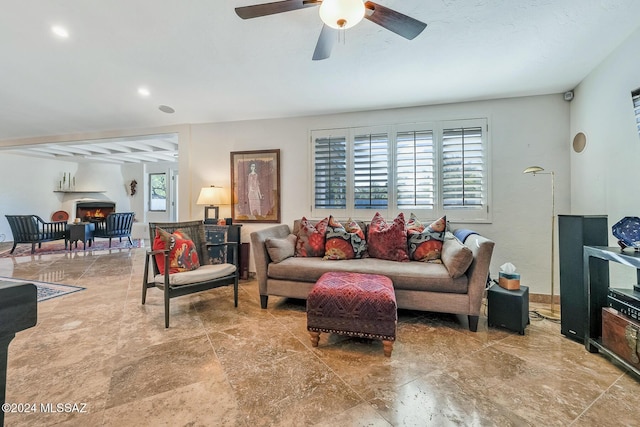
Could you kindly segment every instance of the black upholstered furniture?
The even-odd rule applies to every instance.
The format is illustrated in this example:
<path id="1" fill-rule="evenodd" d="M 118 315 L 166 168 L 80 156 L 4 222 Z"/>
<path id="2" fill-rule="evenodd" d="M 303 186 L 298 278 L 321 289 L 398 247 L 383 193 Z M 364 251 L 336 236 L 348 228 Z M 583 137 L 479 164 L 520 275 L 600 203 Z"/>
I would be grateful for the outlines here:
<path id="1" fill-rule="evenodd" d="M 36 215 L 5 215 L 9 223 L 13 236 L 14 243 L 10 253 L 13 253 L 18 243 L 31 243 L 32 247 L 31 253 L 35 253 L 35 248 L 36 242 L 40 248 L 42 242 L 65 239 L 66 227 L 66 221 L 45 222 L 43 219 Z"/>
<path id="2" fill-rule="evenodd" d="M 109 238 L 109 247 L 111 247 L 111 239 L 117 237 L 122 241 L 122 237 L 127 237 L 131 246 L 133 244 L 131 238 L 132 227 L 135 213 L 131 212 L 115 212 L 110 214 L 102 221 L 95 221 L 95 226 L 94 237 Z"/>
<path id="3" fill-rule="evenodd" d="M 189 221 L 187 222 L 161 223 L 149 223 L 150 240 L 152 248 L 146 255 L 145 265 L 142 288 L 142 305 L 146 302 L 147 288 L 157 287 L 164 292 L 165 327 L 169 328 L 170 299 L 219 287 L 229 285 L 234 285 L 234 306 L 238 306 L 238 281 L 239 277 L 238 254 L 238 245 L 234 242 L 212 244 L 206 241 L 203 221 Z M 169 249 L 153 250 L 153 244 L 157 227 L 171 234 L 179 229 L 194 242 L 198 257 L 201 266 L 194 270 L 170 274 L 167 267 L 162 275 L 156 260 L 156 255 L 164 255 L 164 265 L 169 267 Z M 212 259 L 209 255 L 209 248 L 225 247 L 232 253 L 231 262 L 216 264 L 212 264 Z"/>

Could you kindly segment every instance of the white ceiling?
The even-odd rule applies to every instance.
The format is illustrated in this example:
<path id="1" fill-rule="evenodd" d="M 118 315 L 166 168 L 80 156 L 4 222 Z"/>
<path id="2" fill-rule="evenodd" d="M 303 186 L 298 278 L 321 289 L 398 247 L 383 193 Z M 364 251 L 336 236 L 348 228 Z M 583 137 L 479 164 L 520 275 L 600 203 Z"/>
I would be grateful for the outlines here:
<path id="1" fill-rule="evenodd" d="M 60 143 L 44 143 L 13 146 L 3 149 L 6 153 L 80 163 L 95 162 L 120 164 L 133 163 L 176 162 L 178 155 L 178 139 L 177 134 L 158 134 L 136 137 L 94 139 Z"/>
<path id="2" fill-rule="evenodd" d="M 329 60 L 310 60 L 322 25 L 316 7 L 244 21 L 234 13 L 234 7 L 262 3 L 254 0 L 112 0 L 4 1 L 0 22 L 0 141 L 126 129 L 137 129 L 180 124 L 297 116 L 563 92 L 573 88 L 640 25 L 640 0 L 378 0 L 381 4 L 428 23 L 426 30 L 411 42 L 366 20 L 346 32 L 345 43 L 336 44 Z M 66 41 L 51 35 L 52 24 L 66 25 L 71 35 Z M 136 94 L 139 86 L 147 86 L 152 94 L 145 99 Z M 166 114 L 157 109 L 162 104 L 175 108 L 175 114 Z"/>

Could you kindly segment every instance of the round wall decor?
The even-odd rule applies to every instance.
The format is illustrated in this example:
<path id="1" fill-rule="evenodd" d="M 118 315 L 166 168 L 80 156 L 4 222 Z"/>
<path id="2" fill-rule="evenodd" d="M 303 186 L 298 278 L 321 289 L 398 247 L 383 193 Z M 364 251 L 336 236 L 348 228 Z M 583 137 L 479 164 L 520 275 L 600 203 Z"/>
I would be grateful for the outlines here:
<path id="1" fill-rule="evenodd" d="M 59 210 L 61 211 L 57 211 L 52 214 L 52 221 L 67 221 L 69 218 L 69 214 L 65 211 Z"/>
<path id="2" fill-rule="evenodd" d="M 580 153 L 581 152 L 585 149 L 586 143 L 586 136 L 584 133 L 580 132 L 575 135 L 575 136 L 573 140 L 573 149 L 576 153 Z"/>

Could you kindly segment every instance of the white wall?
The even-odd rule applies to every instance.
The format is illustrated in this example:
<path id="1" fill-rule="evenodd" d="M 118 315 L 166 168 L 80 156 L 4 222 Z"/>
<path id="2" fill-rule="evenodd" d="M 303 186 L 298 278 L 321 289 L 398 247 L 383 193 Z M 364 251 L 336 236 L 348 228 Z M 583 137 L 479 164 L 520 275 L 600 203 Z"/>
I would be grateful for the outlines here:
<path id="1" fill-rule="evenodd" d="M 107 199 L 116 203 L 116 211 L 123 212 L 131 211 L 131 206 L 127 190 L 127 186 L 123 177 L 122 169 L 120 164 L 98 163 L 79 163 L 75 174 L 76 182 L 76 191 L 80 191 L 84 190 L 91 191 L 104 191 L 103 195 Z M 71 217 L 75 214 L 70 212 Z"/>
<path id="2" fill-rule="evenodd" d="M 136 221 L 140 221 L 144 222 L 145 208 L 145 197 L 144 174 L 144 164 L 140 163 L 130 163 L 121 165 L 121 170 L 125 191 L 128 198 L 129 210 L 136 213 Z M 135 195 L 130 195 L 132 179 L 137 182 L 136 191 Z"/>
<path id="3" fill-rule="evenodd" d="M 640 43 L 640 30 L 638 30 L 591 73 L 582 82 L 575 90 L 575 98 L 571 104 L 571 135 L 581 132 L 586 134 L 587 142 L 585 150 L 581 153 L 571 153 L 573 214 L 595 214 L 608 213 L 611 225 L 620 218 L 630 215 L 635 216 L 640 215 L 640 199 L 638 195 L 636 175 L 639 170 L 640 152 L 640 137 L 637 132 L 631 98 L 631 91 L 640 87 L 640 57 L 637 53 L 637 48 Z"/>
<path id="4" fill-rule="evenodd" d="M 62 177 L 63 172 L 69 172 L 76 173 L 77 163 L 26 157 L 24 156 L 1 153 L 2 165 L 0 169 L 0 240 L 12 241 L 13 239 L 8 223 L 4 215 L 36 214 L 40 216 L 46 221 L 50 220 L 52 214 L 56 211 L 61 209 L 62 194 L 53 192 L 57 187 L 59 181 Z"/>
<path id="5" fill-rule="evenodd" d="M 522 275 L 522 284 L 530 287 L 530 293 L 548 294 L 550 289 L 550 243 L 551 190 L 548 176 L 522 175 L 523 168 L 536 164 L 556 173 L 556 213 L 571 212 L 570 200 L 569 105 L 558 94 L 544 96 L 461 103 L 309 117 L 190 125 L 179 126 L 179 220 L 203 219 L 203 207 L 195 204 L 200 188 L 214 184 L 230 188 L 230 151 L 281 148 L 281 179 L 282 221 L 291 225 L 295 219 L 310 214 L 309 131 L 315 129 L 374 125 L 382 123 L 402 123 L 480 117 L 488 117 L 489 125 L 492 200 L 491 205 L 493 221 L 489 224 L 453 224 L 475 229 L 496 241 L 491 271 L 492 276 L 497 277 L 498 267 L 508 261 L 515 264 Z M 33 190 L 49 197 L 60 173 L 69 168 L 54 166 L 38 166 L 37 160 L 26 157 L 0 172 L 3 206 L 20 206 L 13 202 L 24 197 L 23 192 L 16 189 L 7 197 L 4 188 L 11 188 L 18 179 L 27 182 L 49 182 L 46 187 Z M 118 188 L 112 197 L 118 204 L 118 211 L 125 201 L 137 213 L 145 210 L 144 199 L 128 196 L 126 191 L 131 178 L 139 175 L 141 171 L 125 168 L 113 184 Z M 243 224 L 243 241 L 248 242 L 250 232 L 271 224 Z M 223 217 L 230 216 L 230 206 L 222 206 L 219 214 Z M 138 180 L 139 195 L 144 194 L 147 182 Z M 47 176 L 33 176 L 34 172 L 51 168 Z M 8 233 L 8 224 L 0 221 L 0 232 Z M 53 203 L 43 215 L 47 216 L 56 209 Z M 40 212 L 39 204 L 24 207 Z M 27 198 L 32 198 L 31 189 Z"/>
<path id="6" fill-rule="evenodd" d="M 129 211 L 131 207 L 120 165 L 106 164 L 68 162 L 2 153 L 3 166 L 0 170 L 0 238 L 9 241 L 14 240 L 4 214 L 36 214 L 48 222 L 55 211 L 64 210 L 70 199 L 85 198 L 94 198 L 115 201 L 117 211 Z M 56 192 L 63 173 L 69 173 L 76 178 L 76 191 L 89 191 L 86 193 L 62 193 Z M 90 191 L 105 191 L 100 194 L 91 194 Z M 72 220 L 75 213 L 68 212 Z"/>
<path id="7" fill-rule="evenodd" d="M 556 198 L 557 214 L 570 212 L 569 133 L 569 104 L 559 94 L 554 95 L 418 107 L 334 115 L 281 119 L 192 125 L 190 142 L 180 147 L 181 193 L 189 195 L 189 200 L 184 196 L 181 209 L 187 207 L 191 219 L 202 219 L 202 207 L 194 205 L 200 188 L 212 184 L 230 188 L 230 163 L 229 152 L 236 151 L 281 148 L 281 178 L 282 222 L 291 225 L 295 219 L 310 215 L 309 131 L 314 129 L 360 126 L 384 123 L 401 123 L 460 118 L 488 117 L 490 126 L 493 222 L 489 224 L 454 224 L 477 230 L 497 241 L 490 273 L 497 278 L 498 266 L 507 261 L 514 263 L 522 274 L 522 284 L 529 286 L 532 293 L 548 294 L 550 290 L 550 275 L 551 187 L 549 176 L 522 175 L 522 171 L 528 166 L 537 165 L 556 172 Z M 271 224 L 243 224 L 243 241 L 248 242 L 250 232 Z M 220 216 L 230 216 L 230 207 L 221 207 Z"/>
<path id="8" fill-rule="evenodd" d="M 570 131 L 571 137 L 579 132 L 585 133 L 587 142 L 585 150 L 581 153 L 570 152 L 571 180 L 572 214 L 608 214 L 609 228 L 624 216 L 640 216 L 640 202 L 637 175 L 640 170 L 640 139 L 636 127 L 631 98 L 631 91 L 640 87 L 640 57 L 637 51 L 640 44 L 640 30 L 636 30 L 629 38 L 582 81 L 575 91 L 575 97 L 571 104 L 570 113 Z M 634 272 L 612 265 L 613 279 L 620 273 L 635 282 Z M 615 246 L 616 239 L 609 233 L 610 245 Z"/>

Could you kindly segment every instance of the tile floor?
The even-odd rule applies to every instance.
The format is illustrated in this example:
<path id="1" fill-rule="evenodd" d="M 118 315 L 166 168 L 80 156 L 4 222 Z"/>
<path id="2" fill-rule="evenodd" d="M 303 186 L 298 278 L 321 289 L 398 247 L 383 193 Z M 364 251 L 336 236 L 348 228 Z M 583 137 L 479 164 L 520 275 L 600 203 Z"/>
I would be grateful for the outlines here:
<path id="1" fill-rule="evenodd" d="M 312 348 L 306 329 L 304 302 L 271 297 L 268 310 L 260 309 L 256 281 L 241 282 L 239 308 L 233 308 L 231 287 L 172 300 L 170 329 L 164 329 L 161 291 L 151 288 L 145 307 L 139 303 L 145 248 L 139 249 L 0 259 L 0 276 L 80 285 L 88 289 L 38 304 L 38 326 L 18 333 L 9 347 L 6 401 L 16 403 L 37 403 L 37 413 L 6 413 L 5 426 L 343 426 L 606 426 L 639 425 L 640 382 L 600 355 L 587 353 L 583 346 L 561 336 L 558 323 L 532 320 L 524 335 L 488 327 L 486 317 L 482 316 L 477 334 L 466 330 L 465 320 L 455 316 L 400 310 L 397 338 L 391 358 L 384 358 L 380 342 L 322 334 L 319 348 Z M 40 404 L 86 404 L 83 412 L 42 413 Z"/>

